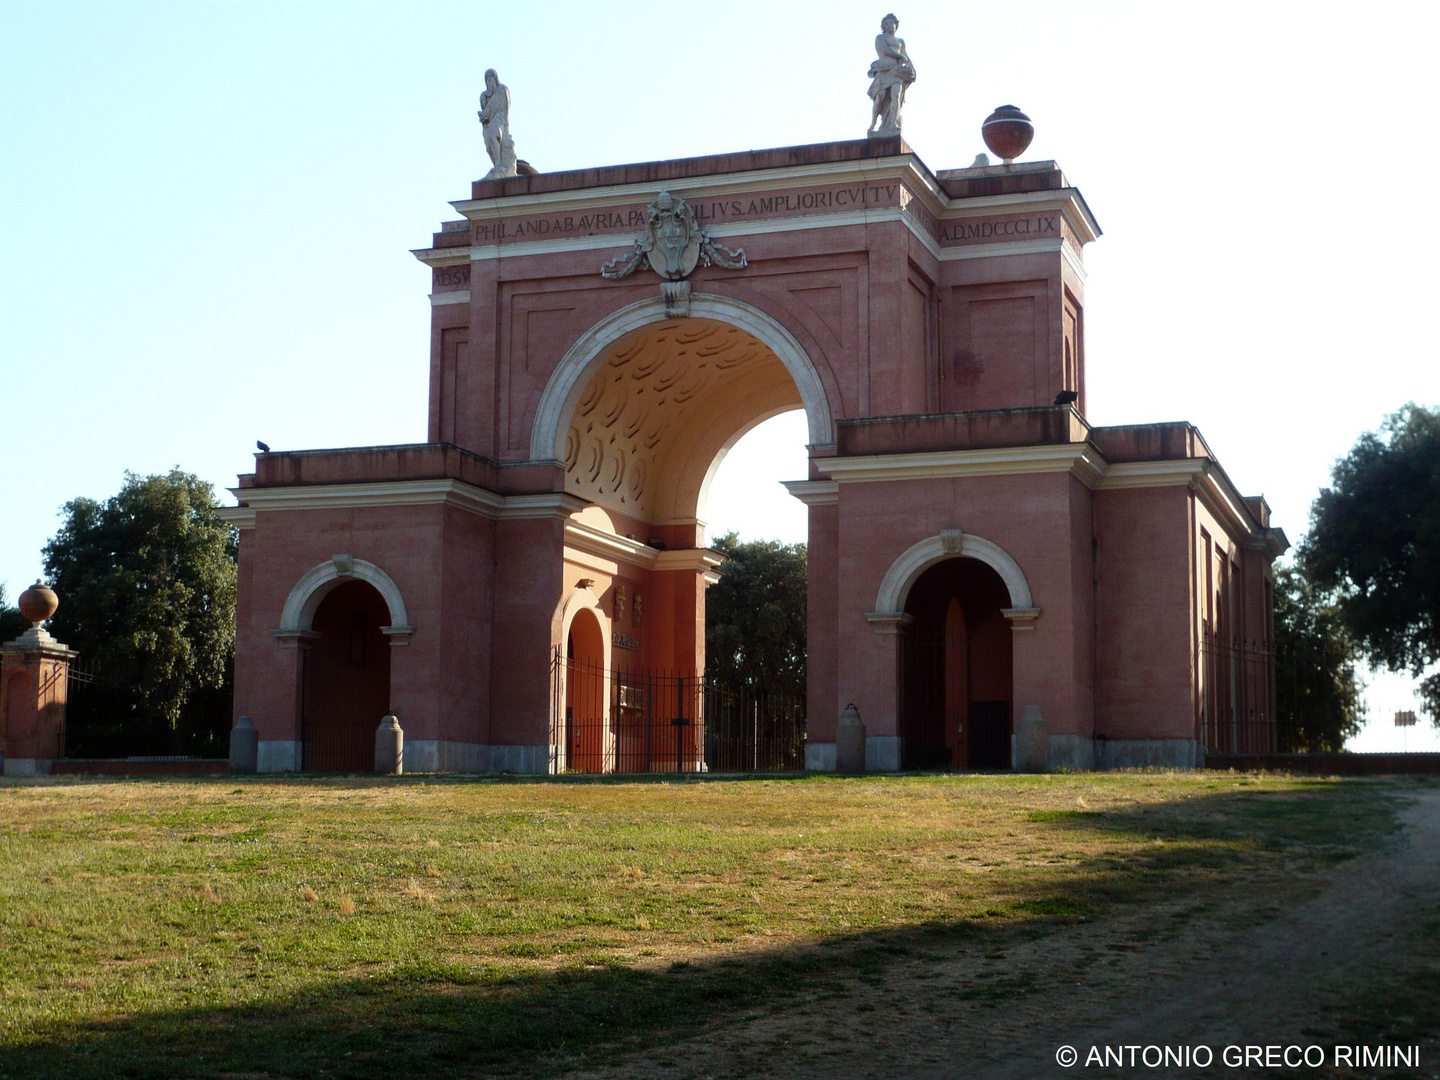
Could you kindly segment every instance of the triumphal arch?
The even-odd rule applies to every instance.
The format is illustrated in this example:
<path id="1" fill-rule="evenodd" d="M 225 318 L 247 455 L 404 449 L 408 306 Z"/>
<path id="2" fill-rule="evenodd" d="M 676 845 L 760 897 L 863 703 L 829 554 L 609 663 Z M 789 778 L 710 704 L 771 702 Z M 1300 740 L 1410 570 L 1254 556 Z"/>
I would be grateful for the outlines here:
<path id="1" fill-rule="evenodd" d="M 510 165 L 476 183 L 418 257 L 432 271 L 428 441 L 412 445 L 263 453 L 235 490 L 241 539 L 235 710 L 258 728 L 260 770 L 370 769 L 375 725 L 392 712 L 405 730 L 405 769 L 530 772 L 627 768 L 626 747 L 647 746 L 640 768 L 706 769 L 704 702 L 682 690 L 705 671 L 705 592 L 726 569 L 706 543 L 705 493 L 727 448 L 769 416 L 804 409 L 810 468 L 786 487 L 808 507 L 808 664 L 803 767 L 850 768 L 1195 765 L 1206 748 L 1261 748 L 1270 714 L 1271 562 L 1286 545 L 1262 498 L 1241 496 L 1191 424 L 1096 427 L 1087 421 L 1084 250 L 1101 232 L 1082 195 L 1052 161 L 934 171 L 892 130 L 859 140 L 546 174 Z M 843 750 L 859 721 L 864 759 Z"/>

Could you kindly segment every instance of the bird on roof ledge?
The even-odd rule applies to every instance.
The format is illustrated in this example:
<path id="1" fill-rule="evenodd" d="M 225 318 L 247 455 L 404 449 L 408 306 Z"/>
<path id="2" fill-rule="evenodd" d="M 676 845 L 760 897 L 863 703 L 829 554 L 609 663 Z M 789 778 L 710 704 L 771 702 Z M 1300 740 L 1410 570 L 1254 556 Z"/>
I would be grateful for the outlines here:
<path id="1" fill-rule="evenodd" d="M 1054 405 L 1069 405 L 1075 403 L 1078 399 L 1078 392 L 1071 390 L 1064 390 L 1057 394 L 1054 400 Z"/>
<path id="2" fill-rule="evenodd" d="M 270 446 L 263 441 L 257 440 L 256 442 L 256 446 L 260 452 L 265 453 L 271 452 Z"/>

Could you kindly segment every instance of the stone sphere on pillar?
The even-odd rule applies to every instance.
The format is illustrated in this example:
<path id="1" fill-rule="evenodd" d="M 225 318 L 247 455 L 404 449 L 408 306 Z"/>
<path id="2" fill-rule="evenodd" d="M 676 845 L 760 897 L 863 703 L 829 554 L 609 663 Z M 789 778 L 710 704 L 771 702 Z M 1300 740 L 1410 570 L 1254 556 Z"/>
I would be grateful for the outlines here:
<path id="1" fill-rule="evenodd" d="M 58 598 L 55 592 L 39 580 L 19 595 L 18 606 L 23 616 L 36 626 L 53 616 L 58 608 Z"/>
<path id="2" fill-rule="evenodd" d="M 996 109 L 982 124 L 982 137 L 990 150 L 1008 164 L 1023 154 L 1033 140 L 1034 128 L 1029 117 L 1014 105 L 1003 105 Z"/>

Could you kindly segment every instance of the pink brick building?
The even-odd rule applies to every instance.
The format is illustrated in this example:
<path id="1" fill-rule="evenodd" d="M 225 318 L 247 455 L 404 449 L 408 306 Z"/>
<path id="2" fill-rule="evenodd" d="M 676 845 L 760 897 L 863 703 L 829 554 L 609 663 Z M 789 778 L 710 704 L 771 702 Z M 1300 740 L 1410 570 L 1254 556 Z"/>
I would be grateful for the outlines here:
<path id="1" fill-rule="evenodd" d="M 1086 422 L 1083 250 L 1100 232 L 1082 197 L 1052 162 L 933 173 L 899 138 L 875 139 L 477 182 L 419 258 L 433 270 L 428 442 L 414 445 L 262 454 L 236 490 L 241 541 L 235 708 L 259 729 L 261 770 L 368 768 L 379 717 L 394 711 L 405 731 L 406 770 L 550 772 L 609 761 L 641 699 L 619 672 L 703 672 L 705 590 L 725 568 L 705 543 L 705 494 L 723 453 L 761 420 L 800 407 L 809 422 L 809 473 L 787 486 L 809 509 L 807 768 L 834 769 L 840 712 L 853 703 L 865 727 L 865 768 L 1012 766 L 1020 719 L 1048 766 L 1194 765 L 1210 749 L 1271 749 L 1271 562 L 1287 545 L 1262 498 L 1239 495 L 1195 428 L 1183 422 L 1099 429 Z M 593 664 L 598 727 L 583 746 L 572 714 L 579 690 L 556 656 Z M 684 763 L 703 768 L 702 750 L 670 743 Z M 670 210 L 682 198 L 703 236 Z"/>

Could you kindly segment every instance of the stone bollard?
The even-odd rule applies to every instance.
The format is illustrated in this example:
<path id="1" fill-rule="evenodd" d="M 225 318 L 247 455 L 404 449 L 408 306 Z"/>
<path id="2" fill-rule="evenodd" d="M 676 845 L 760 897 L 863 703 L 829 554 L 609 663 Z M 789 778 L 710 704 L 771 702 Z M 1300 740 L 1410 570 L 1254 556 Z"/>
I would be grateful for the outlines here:
<path id="1" fill-rule="evenodd" d="M 865 757 L 866 743 L 865 729 L 856 706 L 851 702 L 842 712 L 837 733 L 836 752 L 836 770 L 842 773 L 860 773 L 865 771 L 866 762 Z"/>
<path id="2" fill-rule="evenodd" d="M 403 732 L 396 717 L 392 714 L 384 717 L 377 728 L 375 740 L 375 773 L 382 775 L 400 775 L 403 771 Z"/>
<path id="3" fill-rule="evenodd" d="M 1047 726 L 1038 704 L 1027 705 L 1016 733 L 1014 770 L 1024 772 L 1047 772 L 1049 767 L 1049 747 Z"/>
<path id="4" fill-rule="evenodd" d="M 242 715 L 230 733 L 229 756 L 229 772 L 234 773 L 252 774 L 257 772 L 258 764 L 258 733 L 250 716 Z"/>

